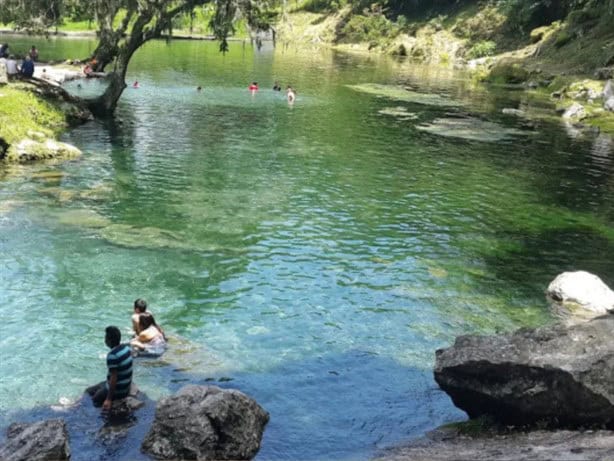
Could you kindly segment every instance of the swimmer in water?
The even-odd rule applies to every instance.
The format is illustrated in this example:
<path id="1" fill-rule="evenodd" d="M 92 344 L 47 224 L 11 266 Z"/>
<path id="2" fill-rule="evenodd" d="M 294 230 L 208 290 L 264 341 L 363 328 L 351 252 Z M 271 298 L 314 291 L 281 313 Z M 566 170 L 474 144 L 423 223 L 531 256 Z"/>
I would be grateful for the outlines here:
<path id="1" fill-rule="evenodd" d="M 287 98 L 289 104 L 293 104 L 296 98 L 296 93 L 294 89 L 292 87 L 288 86 L 286 90 Z"/>
<path id="2" fill-rule="evenodd" d="M 132 88 L 139 88 L 139 82 L 137 81 L 135 81 L 132 86 L 134 87 Z"/>
<path id="3" fill-rule="evenodd" d="M 258 90 L 258 83 L 254 81 L 254 82 L 251 83 L 248 88 L 251 92 L 254 92 Z"/>

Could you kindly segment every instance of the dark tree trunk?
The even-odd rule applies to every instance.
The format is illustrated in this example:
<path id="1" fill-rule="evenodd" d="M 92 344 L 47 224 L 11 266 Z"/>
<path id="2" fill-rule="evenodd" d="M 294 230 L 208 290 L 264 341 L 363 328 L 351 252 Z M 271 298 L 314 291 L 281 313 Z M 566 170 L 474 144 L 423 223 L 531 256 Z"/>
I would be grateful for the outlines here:
<path id="1" fill-rule="evenodd" d="M 119 73 L 115 72 L 110 73 L 107 78 L 108 85 L 105 91 L 102 95 L 95 99 L 88 101 L 88 108 L 95 116 L 102 117 L 107 117 L 112 115 L 116 107 L 118 101 L 123 91 L 126 87 L 125 79 L 125 70 Z"/>

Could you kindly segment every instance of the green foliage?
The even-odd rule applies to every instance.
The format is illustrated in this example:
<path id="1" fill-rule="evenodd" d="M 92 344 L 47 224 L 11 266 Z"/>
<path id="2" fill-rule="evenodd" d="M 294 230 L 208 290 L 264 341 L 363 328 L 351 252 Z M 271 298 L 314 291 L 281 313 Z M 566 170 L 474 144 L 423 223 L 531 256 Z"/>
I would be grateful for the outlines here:
<path id="1" fill-rule="evenodd" d="M 488 40 L 495 36 L 505 22 L 506 18 L 496 6 L 489 5 L 480 9 L 467 17 L 463 17 L 453 28 L 454 33 L 461 37 L 473 40 Z"/>
<path id="2" fill-rule="evenodd" d="M 342 29 L 340 36 L 342 42 L 350 43 L 363 42 L 368 42 L 371 46 L 375 46 L 395 37 L 399 34 L 400 30 L 397 24 L 388 20 L 379 8 L 374 10 L 366 10 L 364 14 L 352 16 Z"/>
<path id="3" fill-rule="evenodd" d="M 50 27 L 58 25 L 61 21 L 63 9 L 63 2 L 51 0 L 29 0 L 25 1 L 19 0 L 0 0 L 0 23 L 12 23 L 16 29 L 24 29 L 36 32 L 41 32 Z"/>
<path id="4" fill-rule="evenodd" d="M 496 50 L 497 44 L 493 41 L 481 41 L 474 44 L 468 51 L 466 55 L 468 59 L 474 59 L 494 55 Z"/>
<path id="5" fill-rule="evenodd" d="M 554 46 L 558 48 L 562 47 L 570 42 L 574 39 L 574 34 L 570 32 L 571 31 L 565 29 L 558 32 L 558 34 L 557 34 L 554 42 Z"/>
<path id="6" fill-rule="evenodd" d="M 565 19 L 568 14 L 573 10 L 580 10 L 592 0 L 502 0 L 500 3 L 504 12 L 508 18 L 507 24 L 510 30 L 524 33 L 538 27 L 550 24 L 555 21 Z"/>

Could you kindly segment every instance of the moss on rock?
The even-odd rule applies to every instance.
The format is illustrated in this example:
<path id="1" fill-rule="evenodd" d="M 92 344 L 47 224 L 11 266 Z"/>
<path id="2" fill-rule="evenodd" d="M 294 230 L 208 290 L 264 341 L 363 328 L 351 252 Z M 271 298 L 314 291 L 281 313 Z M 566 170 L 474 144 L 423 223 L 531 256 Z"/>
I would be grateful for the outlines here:
<path id="1" fill-rule="evenodd" d="M 504 84 L 516 84 L 525 82 L 529 79 L 530 74 L 519 62 L 512 60 L 501 60 L 494 65 L 490 71 L 486 79 L 488 82 Z"/>
<path id="2" fill-rule="evenodd" d="M 81 151 L 72 145 L 46 138 L 43 142 L 25 138 L 18 142 L 11 145 L 8 149 L 3 160 L 9 163 L 25 163 L 38 160 L 57 159 L 72 159 L 81 155 Z"/>

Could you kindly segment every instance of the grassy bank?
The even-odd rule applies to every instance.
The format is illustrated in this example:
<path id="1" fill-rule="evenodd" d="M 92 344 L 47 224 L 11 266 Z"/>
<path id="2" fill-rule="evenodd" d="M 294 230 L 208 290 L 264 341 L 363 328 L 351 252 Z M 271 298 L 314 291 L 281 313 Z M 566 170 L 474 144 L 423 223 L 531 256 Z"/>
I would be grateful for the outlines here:
<path id="1" fill-rule="evenodd" d="M 0 138 L 4 139 L 9 145 L 28 137 L 28 133 L 35 132 L 43 133 L 48 137 L 56 137 L 67 125 L 64 114 L 58 107 L 40 98 L 27 89 L 24 85 L 18 83 L 0 87 Z"/>
<path id="2" fill-rule="evenodd" d="M 34 92 L 36 87 L 27 83 L 18 82 L 0 87 L 0 165 L 14 163 L 26 163 L 39 160 L 74 158 L 82 154 L 76 147 L 60 142 L 55 139 L 68 125 L 68 119 L 76 113 L 72 104 L 48 101 Z"/>

